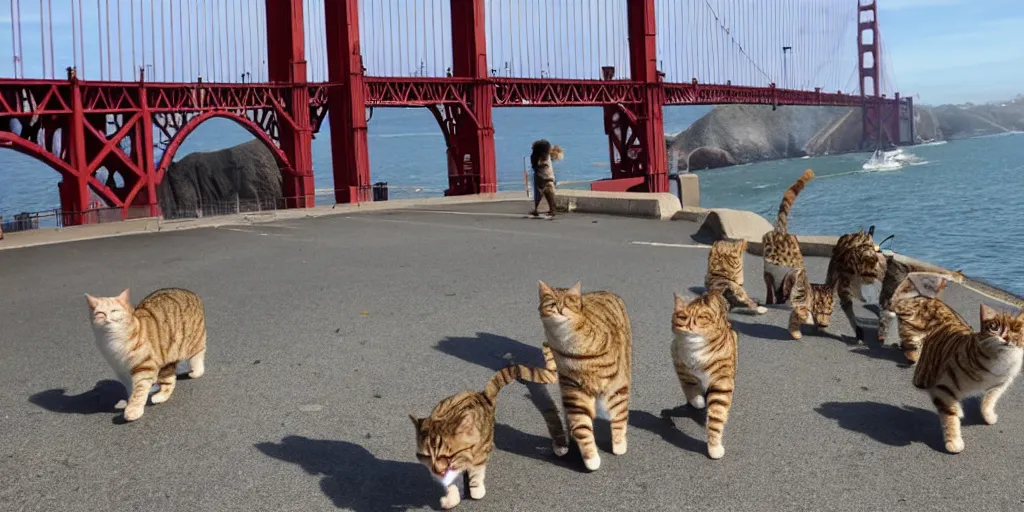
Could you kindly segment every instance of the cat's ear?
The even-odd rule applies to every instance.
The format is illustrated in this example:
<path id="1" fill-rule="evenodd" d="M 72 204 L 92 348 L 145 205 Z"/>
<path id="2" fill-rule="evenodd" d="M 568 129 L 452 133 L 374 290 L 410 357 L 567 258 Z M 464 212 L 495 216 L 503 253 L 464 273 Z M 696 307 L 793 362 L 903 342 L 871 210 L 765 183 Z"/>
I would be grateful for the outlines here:
<path id="1" fill-rule="evenodd" d="M 418 418 L 411 414 L 408 415 L 408 416 L 412 422 L 412 423 L 416 429 L 420 428 L 422 423 L 422 419 Z"/>
<path id="2" fill-rule="evenodd" d="M 741 238 L 743 239 L 740 239 L 739 247 L 740 247 L 739 251 L 741 254 L 745 252 L 747 252 L 746 251 L 748 247 L 748 240 L 745 238 Z"/>
<path id="3" fill-rule="evenodd" d="M 997 315 L 997 311 L 993 308 L 983 303 L 980 306 L 980 317 L 982 322 L 994 319 Z"/>
<path id="4" fill-rule="evenodd" d="M 117 297 L 117 299 L 122 302 L 126 304 L 130 304 L 129 299 L 129 292 L 130 292 L 129 288 L 125 288 Z"/>
<path id="5" fill-rule="evenodd" d="M 85 294 L 86 299 L 87 297 L 87 302 L 90 308 L 90 309 L 94 309 L 98 306 L 100 302 L 99 299 L 88 294 Z"/>
<path id="6" fill-rule="evenodd" d="M 541 299 L 546 295 L 552 294 L 554 293 L 551 287 L 541 280 L 538 280 L 539 290 L 539 295 Z"/>
<path id="7" fill-rule="evenodd" d="M 687 299 L 679 295 L 678 293 L 674 293 L 674 306 L 676 310 L 680 310 L 685 308 L 688 302 Z"/>
<path id="8" fill-rule="evenodd" d="M 577 281 L 569 290 L 569 294 L 577 296 L 581 296 L 582 294 L 582 288 L 581 281 Z"/>

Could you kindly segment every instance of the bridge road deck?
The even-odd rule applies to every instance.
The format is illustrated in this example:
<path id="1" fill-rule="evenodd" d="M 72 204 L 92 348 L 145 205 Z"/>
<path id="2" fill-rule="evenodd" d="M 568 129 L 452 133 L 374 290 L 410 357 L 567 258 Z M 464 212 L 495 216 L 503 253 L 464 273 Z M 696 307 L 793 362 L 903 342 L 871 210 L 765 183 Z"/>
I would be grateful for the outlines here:
<path id="1" fill-rule="evenodd" d="M 0 509 L 14 511 L 113 510 L 295 511 L 341 509 L 372 511 L 436 508 L 442 491 L 415 459 L 410 413 L 426 415 L 437 401 L 464 388 L 478 389 L 507 359 L 540 365 L 541 326 L 537 314 L 537 279 L 566 287 L 581 278 L 585 290 L 611 289 L 625 298 L 634 328 L 634 381 L 627 455 L 612 456 L 606 422 L 596 426 L 603 466 L 587 475 L 575 450 L 563 461 L 552 456 L 543 422 L 524 384 L 512 383 L 499 398 L 495 450 L 487 472 L 485 500 L 466 500 L 457 510 L 700 510 L 705 511 L 858 510 L 1018 509 L 1024 501 L 1019 468 L 1024 455 L 1024 393 L 1019 384 L 1003 395 L 997 426 L 983 425 L 976 401 L 967 402 L 962 455 L 944 454 L 938 420 L 926 396 L 910 386 L 911 370 L 897 367 L 898 351 L 807 333 L 802 341 L 790 341 L 784 327 L 789 311 L 773 309 L 761 317 L 732 316 L 740 335 L 738 389 L 724 438 L 726 456 L 718 462 L 706 458 L 701 412 L 662 420 L 661 411 L 679 406 L 684 399 L 669 358 L 671 294 L 702 285 L 707 249 L 639 244 L 643 242 L 690 244 L 695 224 L 572 214 L 549 221 L 524 219 L 527 202 L 445 207 L 458 213 L 395 211 L 95 240 L 0 252 Z M 111 295 L 131 286 L 134 301 L 162 286 L 185 286 L 204 296 L 210 340 L 205 377 L 180 381 L 169 403 L 148 407 L 139 422 L 122 426 L 111 405 L 119 398 L 111 371 L 92 342 L 84 293 Z M 946 298 L 976 326 L 979 296 L 953 285 Z M 750 255 L 745 271 L 751 295 L 764 298 L 759 259 Z M 827 261 L 812 257 L 808 263 L 813 280 L 823 279 Z M 853 334 L 838 310 L 831 331 Z"/>

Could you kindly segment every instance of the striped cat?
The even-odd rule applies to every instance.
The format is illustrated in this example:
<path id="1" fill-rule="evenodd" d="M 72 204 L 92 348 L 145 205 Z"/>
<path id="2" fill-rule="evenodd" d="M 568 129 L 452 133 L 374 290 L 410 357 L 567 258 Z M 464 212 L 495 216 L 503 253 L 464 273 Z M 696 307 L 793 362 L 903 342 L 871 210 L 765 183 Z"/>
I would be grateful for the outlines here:
<path id="1" fill-rule="evenodd" d="M 722 293 L 732 308 L 741 308 L 740 311 L 755 314 L 763 314 L 767 312 L 766 308 L 760 305 L 747 294 L 743 287 L 744 279 L 744 256 L 748 243 L 746 239 L 723 239 L 714 242 L 709 252 L 705 282 L 705 288 L 709 291 L 716 291 Z"/>
<path id="2" fill-rule="evenodd" d="M 143 415 L 147 397 L 154 383 L 160 384 L 158 392 L 152 396 L 152 403 L 159 404 L 169 400 L 176 383 L 176 364 L 187 359 L 191 367 L 190 378 L 200 378 L 204 373 L 207 336 L 203 302 L 194 292 L 176 288 L 166 288 L 154 291 L 134 307 L 130 304 L 128 288 L 116 297 L 96 297 L 86 294 L 95 340 L 102 353 L 128 391 L 129 398 L 118 403 L 116 407 L 124 409 L 123 416 L 126 421 L 135 421 Z"/>
<path id="3" fill-rule="evenodd" d="M 913 378 L 913 386 L 928 392 L 938 412 L 943 430 L 946 451 L 959 454 L 964 448 L 959 421 L 964 415 L 960 401 L 969 396 L 982 395 L 981 408 L 982 417 L 987 424 L 995 424 L 999 418 L 994 408 L 998 400 L 1020 372 L 1024 350 L 1024 316 L 1001 315 L 983 304 L 981 310 L 982 331 L 976 332 L 962 322 L 934 322 L 925 337 Z M 1006 334 L 1007 338 L 1002 337 L 996 332 Z"/>
<path id="4" fill-rule="evenodd" d="M 707 292 L 689 302 L 676 294 L 672 323 L 673 339 L 671 351 L 676 372 L 688 403 L 696 409 L 705 408 L 705 393 L 707 409 L 706 427 L 707 431 L 707 453 L 711 459 L 720 459 L 724 454 L 722 437 L 733 397 L 737 359 L 737 335 L 728 319 L 728 303 L 720 292 Z"/>
<path id="5" fill-rule="evenodd" d="M 420 418 L 409 416 L 416 430 L 417 459 L 430 470 L 433 477 L 446 488 L 446 494 L 439 502 L 443 509 L 453 508 L 461 502 L 461 494 L 455 482 L 457 477 L 464 473 L 468 476 L 469 496 L 477 501 L 487 494 L 484 482 L 487 462 L 494 447 L 495 408 L 497 396 L 502 388 L 516 379 L 543 384 L 554 384 L 557 380 L 557 374 L 554 370 L 554 361 L 549 351 L 544 351 L 548 369 L 531 367 L 523 365 L 510 365 L 500 370 L 488 381 L 483 392 L 471 391 L 462 391 L 439 402 L 428 417 Z M 545 417 L 558 423 L 560 430 L 561 422 L 556 411 L 545 412 Z"/>
<path id="6" fill-rule="evenodd" d="M 600 468 L 600 459 L 594 439 L 593 422 L 599 406 L 603 405 L 610 417 L 613 455 L 626 454 L 628 411 L 631 381 L 632 335 L 629 317 L 623 301 L 615 294 L 605 291 L 582 293 L 580 281 L 570 288 L 553 288 L 539 280 L 539 314 L 544 327 L 548 346 L 554 354 L 568 430 L 580 449 L 586 468 L 592 472 Z M 560 450 L 556 444 L 556 455 L 561 456 L 567 454 L 567 447 Z"/>
<path id="7" fill-rule="evenodd" d="M 884 344 L 885 334 L 889 330 L 892 321 L 898 320 L 898 332 L 899 346 L 910 364 L 915 364 L 919 358 L 923 341 L 933 325 L 958 323 L 968 327 L 968 323 L 959 314 L 938 298 L 948 282 L 945 276 L 929 272 L 911 272 L 893 292 L 889 298 L 887 308 L 881 311 L 879 323 L 879 338 Z"/>
<path id="8" fill-rule="evenodd" d="M 921 273 L 943 277 L 960 283 L 965 278 L 960 270 L 947 273 L 938 273 L 911 263 L 898 260 L 891 255 L 886 255 L 886 272 L 882 282 L 878 304 L 882 312 L 879 321 L 878 338 L 884 345 L 892 321 L 896 319 L 896 315 L 890 310 L 892 301 L 898 287 L 904 283 L 910 273 Z M 941 297 L 941 293 L 947 282 L 943 281 L 940 288 L 931 290 L 923 289 L 918 290 L 927 296 L 935 298 Z M 921 286 L 938 286 L 938 281 L 932 281 L 931 284 L 922 281 Z"/>
<path id="9" fill-rule="evenodd" d="M 787 232 L 789 214 L 798 194 L 802 191 L 806 184 L 816 177 L 811 169 L 807 169 L 786 191 L 780 204 L 776 222 L 773 229 L 765 234 L 762 239 L 763 250 L 764 277 L 766 288 L 766 304 L 785 304 L 788 300 L 788 294 L 783 285 L 784 278 L 791 270 L 804 267 L 804 262 L 797 237 Z"/>
<path id="10" fill-rule="evenodd" d="M 886 272 L 886 259 L 875 244 L 870 233 L 862 230 L 842 235 L 833 248 L 827 271 L 825 286 L 834 290 L 838 295 L 841 307 L 854 330 L 857 342 L 863 342 L 864 336 L 863 329 L 858 325 L 853 306 L 853 298 L 866 302 L 877 298 L 865 298 L 863 290 L 865 286 L 880 286 Z"/>
<path id="11" fill-rule="evenodd" d="M 798 268 L 789 272 L 784 279 L 782 288 L 785 294 L 789 299 L 792 308 L 788 325 L 788 329 L 793 339 L 802 339 L 801 328 L 802 324 L 813 325 L 820 329 L 828 328 L 834 307 L 834 290 L 823 284 L 813 284 L 808 281 L 806 268 Z"/>

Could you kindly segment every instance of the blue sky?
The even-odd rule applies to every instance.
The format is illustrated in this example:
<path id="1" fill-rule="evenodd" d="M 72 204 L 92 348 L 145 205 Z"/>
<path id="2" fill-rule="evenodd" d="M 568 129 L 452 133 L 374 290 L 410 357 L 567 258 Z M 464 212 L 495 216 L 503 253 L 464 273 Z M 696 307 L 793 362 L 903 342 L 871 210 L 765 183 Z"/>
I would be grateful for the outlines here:
<path id="1" fill-rule="evenodd" d="M 45 4 L 54 4 L 52 50 L 49 31 L 41 32 L 39 0 L 0 0 L 0 76 L 14 76 L 11 7 L 21 5 L 21 46 L 25 78 L 49 76 L 51 66 L 59 78 L 76 57 L 81 74 L 90 79 L 133 79 L 136 66 L 147 65 L 152 78 L 182 81 L 201 73 L 208 80 L 238 81 L 247 70 L 253 80 L 263 79 L 266 54 L 263 0 L 103 0 L 110 5 L 110 64 L 99 65 L 108 53 L 106 17 L 94 0 L 44 0 L 43 18 L 50 19 Z M 671 81 L 686 81 L 694 77 L 703 82 L 763 85 L 771 81 L 796 88 L 855 89 L 855 0 L 656 0 L 660 67 Z M 879 0 L 883 50 L 883 93 L 898 90 L 931 104 L 1005 99 L 1024 92 L 1024 4 L 1019 0 Z M 615 65 L 618 79 L 628 74 L 624 2 L 604 0 L 488 0 L 489 65 L 501 75 L 599 78 L 601 65 Z M 449 0 L 363 0 L 361 18 L 364 62 L 371 74 L 442 76 L 451 63 Z M 322 0 L 304 0 L 307 11 L 307 54 L 311 80 L 326 80 L 325 26 Z M 51 51 L 57 61 L 42 67 L 43 52 L 48 62 Z M 85 11 L 84 21 L 74 7 L 81 1 Z M 136 28 L 134 59 L 130 29 Z"/>

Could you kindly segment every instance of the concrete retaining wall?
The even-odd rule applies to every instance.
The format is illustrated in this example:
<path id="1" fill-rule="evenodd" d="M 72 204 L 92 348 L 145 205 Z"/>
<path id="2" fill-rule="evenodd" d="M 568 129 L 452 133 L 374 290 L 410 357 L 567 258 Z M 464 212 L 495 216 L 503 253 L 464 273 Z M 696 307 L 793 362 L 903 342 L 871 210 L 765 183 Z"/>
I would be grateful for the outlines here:
<path id="1" fill-rule="evenodd" d="M 566 190 L 556 191 L 556 207 L 557 211 L 616 215 L 649 218 L 664 220 L 671 220 L 681 209 L 678 198 L 669 193 L 606 192 L 582 190 Z"/>

